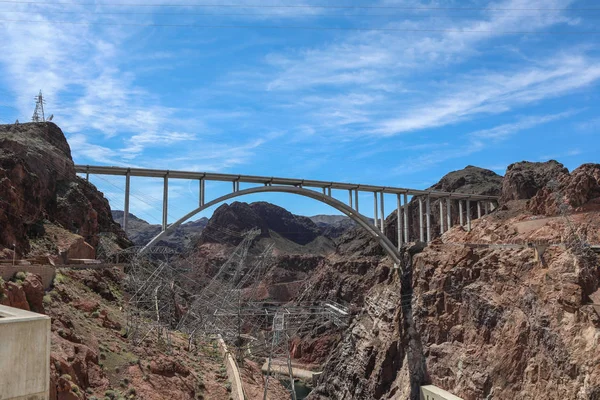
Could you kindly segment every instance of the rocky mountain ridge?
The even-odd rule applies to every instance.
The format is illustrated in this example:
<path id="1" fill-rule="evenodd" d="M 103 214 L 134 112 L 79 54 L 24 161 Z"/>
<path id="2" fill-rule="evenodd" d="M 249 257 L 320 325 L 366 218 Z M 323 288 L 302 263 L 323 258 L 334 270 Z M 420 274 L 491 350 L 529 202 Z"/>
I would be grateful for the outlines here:
<path id="1" fill-rule="evenodd" d="M 199 235 L 206 226 L 208 222 L 208 218 L 204 217 L 197 220 L 184 223 L 177 227 L 174 232 L 159 242 L 158 245 L 172 248 L 180 252 L 187 248 L 190 243 L 195 239 L 195 236 Z M 144 246 L 153 238 L 160 233 L 162 228 L 160 224 L 151 224 L 131 213 L 130 212 L 128 222 L 127 237 L 137 246 Z M 124 212 L 120 210 L 112 210 L 111 213 L 114 220 L 122 226 Z"/>

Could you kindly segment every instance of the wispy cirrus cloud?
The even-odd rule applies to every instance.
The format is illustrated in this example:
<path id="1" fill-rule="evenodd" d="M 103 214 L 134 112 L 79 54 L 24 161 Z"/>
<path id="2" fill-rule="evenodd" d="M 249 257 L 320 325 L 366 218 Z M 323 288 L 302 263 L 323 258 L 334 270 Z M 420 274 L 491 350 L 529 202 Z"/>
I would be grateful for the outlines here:
<path id="1" fill-rule="evenodd" d="M 448 160 L 467 157 L 475 153 L 482 151 L 491 145 L 506 140 L 511 136 L 523 131 L 552 122 L 569 118 L 577 114 L 579 111 L 574 110 L 555 114 L 542 115 L 523 117 L 513 123 L 503 124 L 489 129 L 481 130 L 469 133 L 460 137 L 461 141 L 465 144 L 461 145 L 432 150 L 418 156 L 410 158 L 399 165 L 394 169 L 394 173 L 398 175 L 408 174 L 424 170 Z"/>

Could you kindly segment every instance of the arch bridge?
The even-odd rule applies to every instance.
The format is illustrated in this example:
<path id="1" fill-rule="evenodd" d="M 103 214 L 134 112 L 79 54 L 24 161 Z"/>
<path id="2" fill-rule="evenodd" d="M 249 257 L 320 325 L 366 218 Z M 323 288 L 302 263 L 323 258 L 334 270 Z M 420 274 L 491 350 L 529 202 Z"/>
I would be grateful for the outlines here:
<path id="1" fill-rule="evenodd" d="M 458 206 L 460 224 L 464 226 L 465 220 L 467 230 L 471 229 L 472 205 L 476 205 L 478 218 L 497 207 L 498 197 L 384 186 L 274 177 L 148 169 L 105 166 L 75 165 L 75 171 L 85 175 L 87 181 L 90 175 L 102 175 L 123 176 L 125 180 L 125 190 L 123 228 L 127 233 L 129 211 L 130 177 L 150 177 L 163 179 L 162 223 L 162 231 L 141 249 L 141 254 L 145 253 L 182 223 L 204 210 L 227 200 L 251 194 L 273 192 L 294 194 L 320 201 L 334 208 L 349 217 L 376 239 L 397 266 L 400 266 L 400 250 L 404 244 L 413 241 L 430 242 L 432 237 L 431 214 L 431 200 L 440 199 L 439 220 L 441 233 L 452 226 L 451 208 Z M 170 179 L 194 180 L 198 182 L 198 207 L 171 224 L 167 224 L 168 206 L 168 185 Z M 385 224 L 385 194 L 396 196 L 397 229 L 398 245 L 394 245 L 384 234 Z M 206 202 L 205 181 L 228 182 L 232 185 L 232 192 Z M 417 238 L 410 237 L 409 223 L 408 196 L 418 199 L 418 220 L 419 234 Z M 373 194 L 373 220 L 359 212 L 359 192 L 368 192 Z M 347 204 L 332 196 L 332 190 L 348 192 Z M 248 188 L 240 189 L 240 183 L 249 184 Z"/>

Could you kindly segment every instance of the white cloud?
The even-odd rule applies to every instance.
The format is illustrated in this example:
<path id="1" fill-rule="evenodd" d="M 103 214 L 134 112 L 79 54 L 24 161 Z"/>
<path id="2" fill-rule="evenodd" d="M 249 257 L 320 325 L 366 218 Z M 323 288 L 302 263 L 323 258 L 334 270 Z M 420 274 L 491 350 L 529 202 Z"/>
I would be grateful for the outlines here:
<path id="1" fill-rule="evenodd" d="M 544 124 L 573 116 L 578 111 L 568 111 L 560 113 L 545 115 L 525 117 L 513 123 L 505 124 L 488 129 L 476 131 L 465 135 L 461 138 L 465 144 L 452 147 L 446 147 L 440 150 L 432 150 L 415 157 L 410 158 L 399 165 L 394 169 L 394 173 L 398 175 L 408 174 L 424 170 L 448 160 L 462 158 L 466 158 L 475 153 L 482 151 L 490 145 L 507 139 L 511 136 L 519 132 Z M 498 170 L 500 166 L 493 169 Z"/>
<path id="2" fill-rule="evenodd" d="M 489 114 L 506 112 L 521 106 L 533 103 L 544 99 L 557 97 L 588 86 L 600 80 L 600 63 L 593 59 L 589 59 L 579 55 L 573 55 L 547 61 L 544 66 L 522 70 L 462 77 L 458 84 L 451 85 L 441 96 L 427 104 L 416 104 L 396 118 L 383 121 L 374 131 L 375 134 L 390 135 L 437 127 L 462 121 L 480 114 Z"/>
<path id="3" fill-rule="evenodd" d="M 514 123 L 510 123 L 497 126 L 493 128 L 477 131 L 470 134 L 471 137 L 476 138 L 495 141 L 505 140 L 510 136 L 520 131 L 534 127 L 538 125 L 547 123 L 561 119 L 570 117 L 578 113 L 576 111 L 568 111 L 561 113 L 548 115 L 524 117 Z"/>

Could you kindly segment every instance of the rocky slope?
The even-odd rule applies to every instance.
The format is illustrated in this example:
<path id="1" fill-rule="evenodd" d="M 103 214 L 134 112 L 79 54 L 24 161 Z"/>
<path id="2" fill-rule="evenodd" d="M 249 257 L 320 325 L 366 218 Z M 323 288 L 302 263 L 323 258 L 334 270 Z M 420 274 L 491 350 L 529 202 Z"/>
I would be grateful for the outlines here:
<path id="1" fill-rule="evenodd" d="M 96 248 L 103 237 L 120 248 L 130 244 L 120 227 L 112 219 L 108 202 L 100 192 L 91 184 L 76 176 L 69 146 L 61 130 L 51 122 L 0 125 L 0 227 L 0 256 L 10 257 L 14 243 L 19 256 L 31 255 L 32 241 L 37 240 L 39 245 L 34 248 L 43 254 L 54 255 L 70 249 L 57 247 L 53 237 L 45 232 L 48 226 L 79 235 L 85 242 Z"/>
<path id="2" fill-rule="evenodd" d="M 175 229 L 175 231 L 158 243 L 158 246 L 163 246 L 172 248 L 180 252 L 187 248 L 190 243 L 195 240 L 195 236 L 199 235 L 206 226 L 208 222 L 208 218 L 204 217 L 197 220 L 184 223 Z M 162 231 L 161 225 L 157 224 L 151 224 L 144 220 L 130 213 L 128 223 L 127 237 L 137 246 L 144 246 L 153 238 Z M 112 210 L 112 218 L 122 226 L 124 212 L 120 210 Z"/>
<path id="3" fill-rule="evenodd" d="M 12 281 L 0 282 L 0 304 L 47 314 L 52 318 L 51 333 L 51 367 L 50 400 L 142 399 L 147 400 L 171 399 L 182 400 L 194 400 L 205 399 L 230 400 L 229 383 L 223 360 L 214 343 L 199 338 L 190 348 L 188 338 L 177 332 L 170 333 L 171 347 L 153 335 L 148 335 L 141 343 L 134 345 L 127 336 L 126 293 L 123 289 L 124 276 L 118 268 L 99 270 L 71 270 L 66 268 L 58 271 L 53 288 L 45 295 L 40 277 L 30 274 L 18 273 Z M 254 364 L 250 364 L 242 369 L 242 378 L 249 393 L 263 393 L 263 383 Z M 285 390 L 278 382 L 271 382 L 271 400 L 283 398 Z"/>
<path id="4" fill-rule="evenodd" d="M 557 191 L 538 180 L 528 181 L 538 189 L 533 194 L 523 184 L 509 181 L 521 179 L 521 175 L 506 174 L 502 187 L 520 187 L 502 208 L 474 223 L 471 233 L 456 226 L 425 249 L 415 247 L 406 257 L 407 265 L 403 276 L 391 271 L 389 261 L 382 256 L 362 278 L 371 284 L 356 287 L 365 304 L 327 362 L 321 383 L 311 395 L 310 399 L 418 399 L 418 385 L 430 382 L 468 400 L 489 398 L 500 399 L 600 399 L 600 358 L 595 350 L 600 332 L 600 311 L 593 300 L 599 296 L 600 269 L 597 257 L 583 247 L 572 246 L 574 233 L 586 242 L 600 243 L 599 186 L 597 182 L 597 165 L 585 165 L 569 174 L 559 176 L 560 195 L 577 212 L 566 218 L 533 215 L 529 209 L 554 211 Z M 536 260 L 534 250 L 528 247 L 472 247 L 467 243 L 528 243 L 540 240 L 569 243 L 569 247 L 549 247 L 541 261 Z M 347 282 L 334 279 L 328 282 L 327 293 L 342 294 Z M 342 274 L 339 266 L 334 270 L 324 270 L 321 276 Z M 537 163 L 527 169 L 545 170 L 549 164 Z"/>

